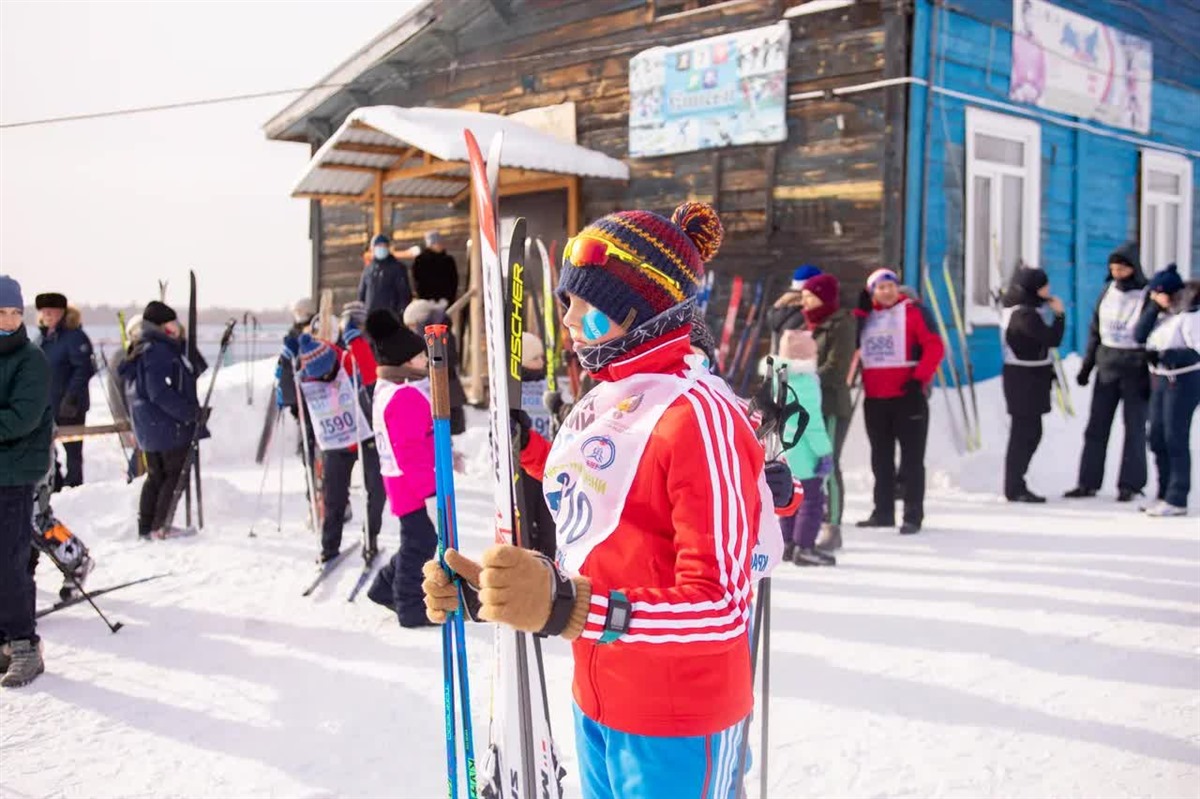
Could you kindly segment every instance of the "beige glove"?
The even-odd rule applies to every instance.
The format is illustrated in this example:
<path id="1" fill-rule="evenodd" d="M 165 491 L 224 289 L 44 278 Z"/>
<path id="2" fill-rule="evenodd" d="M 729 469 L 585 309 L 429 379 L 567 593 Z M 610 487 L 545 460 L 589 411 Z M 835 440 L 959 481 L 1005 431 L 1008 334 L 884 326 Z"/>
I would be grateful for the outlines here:
<path id="1" fill-rule="evenodd" d="M 478 586 L 481 606 L 479 614 L 481 619 L 501 623 L 526 632 L 538 632 L 544 628 L 551 615 L 553 580 L 549 564 L 535 552 L 507 544 L 491 546 L 484 554 L 479 565 L 451 548 L 445 552 L 447 566 L 470 584 Z M 422 584 L 428 618 L 435 623 L 444 623 L 448 614 L 458 610 L 458 595 L 450 579 L 436 560 L 430 560 L 423 567 L 424 580 Z M 572 579 L 577 592 L 567 626 L 562 633 L 562 637 L 572 640 L 582 634 L 591 597 L 591 584 L 586 578 L 578 577 Z"/>

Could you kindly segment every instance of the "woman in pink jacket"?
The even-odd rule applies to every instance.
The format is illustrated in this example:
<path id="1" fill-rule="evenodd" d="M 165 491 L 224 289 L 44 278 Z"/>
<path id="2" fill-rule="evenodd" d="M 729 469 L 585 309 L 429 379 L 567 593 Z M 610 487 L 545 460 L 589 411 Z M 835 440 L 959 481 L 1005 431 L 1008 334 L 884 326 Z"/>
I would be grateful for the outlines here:
<path id="1" fill-rule="evenodd" d="M 422 592 L 422 565 L 436 554 L 437 534 L 426 509 L 426 500 L 435 494 L 435 457 L 425 341 L 406 327 L 393 311 L 382 309 L 372 312 L 367 319 L 367 333 L 372 342 L 378 366 L 373 409 L 373 423 L 383 480 L 392 513 L 400 519 L 400 549 L 380 571 L 367 593 L 372 601 L 395 610 L 401 626 L 408 628 L 428 626 Z"/>

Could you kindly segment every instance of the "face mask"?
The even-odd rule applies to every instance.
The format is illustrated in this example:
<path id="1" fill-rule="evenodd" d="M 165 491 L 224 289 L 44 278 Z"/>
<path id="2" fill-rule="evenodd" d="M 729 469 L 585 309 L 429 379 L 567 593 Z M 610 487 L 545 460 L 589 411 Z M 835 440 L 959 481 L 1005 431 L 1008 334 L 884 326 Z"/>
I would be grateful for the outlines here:
<path id="1" fill-rule="evenodd" d="M 385 246 L 377 246 L 373 248 L 373 253 L 376 260 L 385 260 L 389 255 L 389 249 Z"/>
<path id="2" fill-rule="evenodd" d="M 0 330 L 0 337 L 7 337 L 13 335 L 17 330 L 8 331 L 4 330 Z"/>

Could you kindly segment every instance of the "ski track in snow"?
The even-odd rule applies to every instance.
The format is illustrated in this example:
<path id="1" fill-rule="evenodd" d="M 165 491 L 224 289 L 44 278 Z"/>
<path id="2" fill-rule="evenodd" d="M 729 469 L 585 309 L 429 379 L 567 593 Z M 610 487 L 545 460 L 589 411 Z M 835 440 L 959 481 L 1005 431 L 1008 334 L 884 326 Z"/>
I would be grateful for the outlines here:
<path id="1" fill-rule="evenodd" d="M 926 529 L 913 539 L 851 527 L 865 513 L 870 482 L 862 423 L 856 422 L 847 445 L 846 546 L 835 569 L 778 568 L 772 610 L 770 795 L 781 797 L 1194 797 L 1200 785 L 1200 526 L 1196 519 L 1197 474 L 1191 519 L 1149 520 L 1112 500 L 1120 421 L 1111 440 L 1107 496 L 1077 503 L 1011 507 L 997 497 L 1006 431 L 998 380 L 979 385 L 984 451 L 959 458 L 948 441 L 940 396 L 933 405 Z M 261 506 L 256 498 L 263 472 L 251 460 L 268 392 L 246 406 L 243 369 L 229 369 L 215 393 L 214 439 L 204 444 L 206 530 L 198 537 L 147 544 L 134 540 L 138 485 L 125 485 L 115 438 L 91 439 L 86 446 L 88 485 L 55 498 L 55 511 L 91 547 L 98 564 L 89 582 L 93 589 L 166 570 L 173 576 L 97 598 L 102 610 L 126 627 L 111 635 L 86 603 L 41 620 L 48 672 L 31 686 L 0 693 L 0 797 L 282 796 L 287 797 L 445 796 L 440 637 L 435 629 L 407 631 L 362 593 L 353 605 L 345 599 L 360 570 L 354 555 L 307 600 L 299 595 L 312 573 L 318 541 L 306 525 L 304 490 L 290 417 L 286 426 L 283 529 L 276 530 L 279 477 L 275 449 Z M 472 428 L 455 443 L 470 461 L 456 485 L 463 550 L 478 553 L 490 542 L 485 416 L 471 413 Z M 1030 486 L 1055 498 L 1074 483 L 1088 396 L 1073 387 L 1079 418 L 1046 417 L 1046 438 L 1031 469 Z M 545 643 L 553 726 L 566 763 L 566 795 L 579 796 L 570 715 L 570 649 L 559 639 Z M 484 757 L 492 636 L 485 625 L 468 625 L 477 760 Z M 60 580 L 44 560 L 39 572 L 39 608 L 52 602 Z M 347 525 L 344 546 L 357 546 L 363 510 L 361 479 L 355 472 L 355 520 Z M 389 517 L 380 544 L 395 552 L 398 524 Z M 761 752 L 755 751 L 747 787 L 757 797 Z M 272 362 L 258 363 L 257 385 L 269 387 Z M 750 738 L 757 751 L 760 728 L 756 717 Z M 93 408 L 105 408 L 97 382 Z"/>

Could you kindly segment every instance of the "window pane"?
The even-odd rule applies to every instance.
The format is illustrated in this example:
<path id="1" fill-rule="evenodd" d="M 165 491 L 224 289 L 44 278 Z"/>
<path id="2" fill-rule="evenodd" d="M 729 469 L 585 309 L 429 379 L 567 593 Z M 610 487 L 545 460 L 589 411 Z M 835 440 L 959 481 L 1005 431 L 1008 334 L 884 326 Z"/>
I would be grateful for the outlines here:
<path id="1" fill-rule="evenodd" d="M 1178 228 L 1180 212 L 1180 205 L 1172 203 L 1164 203 L 1161 207 L 1161 215 L 1160 219 L 1163 230 L 1163 237 L 1161 259 L 1161 263 L 1156 266 L 1161 269 L 1172 263 L 1177 263 L 1179 256 L 1179 232 Z"/>
<path id="2" fill-rule="evenodd" d="M 1180 195 L 1180 177 L 1176 174 L 1154 170 L 1150 170 L 1148 177 L 1148 189 L 1151 191 L 1171 194 L 1176 196 Z"/>
<path id="3" fill-rule="evenodd" d="M 1022 260 L 1024 183 L 1024 178 L 1005 175 L 1002 179 L 1002 213 L 1000 221 L 1000 261 L 999 265 L 1001 285 L 996 288 L 1001 288 L 1009 279 L 1017 265 Z"/>
<path id="4" fill-rule="evenodd" d="M 980 133 L 975 135 L 975 157 L 980 160 L 1020 167 L 1024 165 L 1024 144 L 1020 141 L 1001 138 Z"/>
<path id="5" fill-rule="evenodd" d="M 1156 271 L 1158 262 L 1157 249 L 1158 213 L 1159 207 L 1154 204 L 1149 204 L 1146 209 L 1146 229 L 1143 233 L 1143 237 L 1146 244 L 1147 259 L 1143 266 L 1143 270 L 1148 273 Z"/>
<path id="6" fill-rule="evenodd" d="M 971 301 L 974 306 L 990 306 L 989 285 L 989 276 L 991 213 L 991 178 L 975 176 L 974 180 L 972 202 L 973 239 L 971 243 L 972 261 L 972 294 Z"/>

